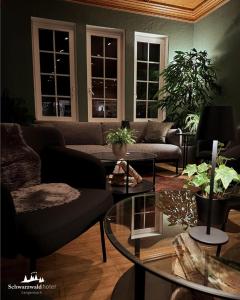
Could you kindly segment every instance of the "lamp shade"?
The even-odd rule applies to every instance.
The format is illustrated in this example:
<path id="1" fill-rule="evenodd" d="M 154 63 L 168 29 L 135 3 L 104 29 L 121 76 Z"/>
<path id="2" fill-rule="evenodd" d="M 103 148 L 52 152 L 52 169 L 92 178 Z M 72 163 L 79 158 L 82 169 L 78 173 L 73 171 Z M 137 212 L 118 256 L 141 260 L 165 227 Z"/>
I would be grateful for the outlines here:
<path id="1" fill-rule="evenodd" d="M 201 115 L 198 127 L 197 134 L 197 140 L 217 140 L 221 142 L 226 142 L 234 139 L 235 135 L 235 129 L 234 122 L 233 111 L 231 106 L 206 106 L 203 111 Z"/>

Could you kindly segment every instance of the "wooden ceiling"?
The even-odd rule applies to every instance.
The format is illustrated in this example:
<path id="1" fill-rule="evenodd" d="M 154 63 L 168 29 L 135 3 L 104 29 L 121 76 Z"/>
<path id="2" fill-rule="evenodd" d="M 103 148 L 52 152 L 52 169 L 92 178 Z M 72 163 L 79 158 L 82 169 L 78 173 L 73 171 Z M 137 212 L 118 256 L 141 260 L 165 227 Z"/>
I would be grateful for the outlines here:
<path id="1" fill-rule="evenodd" d="M 119 10 L 127 11 L 135 13 L 151 15 L 168 18 L 176 19 L 184 21 L 193 22 L 208 14 L 215 9 L 229 1 L 230 0 L 65 0 L 67 1 L 93 5 Z"/>

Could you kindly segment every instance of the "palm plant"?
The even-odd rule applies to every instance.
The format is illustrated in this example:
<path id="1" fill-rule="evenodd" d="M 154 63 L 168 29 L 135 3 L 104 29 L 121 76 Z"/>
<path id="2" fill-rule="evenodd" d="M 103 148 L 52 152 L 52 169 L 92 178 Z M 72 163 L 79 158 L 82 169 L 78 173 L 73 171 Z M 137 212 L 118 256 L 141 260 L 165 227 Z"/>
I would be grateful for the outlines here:
<path id="1" fill-rule="evenodd" d="M 203 107 L 211 103 L 214 95 L 219 89 L 217 82 L 217 78 L 214 66 L 208 56 L 206 51 L 198 51 L 194 48 L 189 52 L 177 51 L 172 62 L 161 72 L 160 76 L 162 76 L 165 84 L 158 92 L 156 95 L 158 97 L 157 108 L 166 109 L 167 113 L 168 119 L 177 123 L 178 125 L 183 126 L 186 118 L 188 114 L 199 114 Z"/>

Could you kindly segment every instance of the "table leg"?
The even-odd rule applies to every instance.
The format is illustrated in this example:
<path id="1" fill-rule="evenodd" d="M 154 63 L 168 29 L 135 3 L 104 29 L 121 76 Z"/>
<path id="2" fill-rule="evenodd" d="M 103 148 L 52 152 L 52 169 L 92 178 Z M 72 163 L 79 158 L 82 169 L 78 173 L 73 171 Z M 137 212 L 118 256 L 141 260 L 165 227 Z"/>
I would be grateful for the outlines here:
<path id="1" fill-rule="evenodd" d="M 155 161 L 155 157 L 153 160 L 153 191 L 155 191 L 155 182 L 156 170 Z"/>
<path id="2" fill-rule="evenodd" d="M 128 194 L 129 188 L 129 162 L 127 159 L 127 163 L 126 174 L 127 172 L 126 177 L 126 194 Z"/>
<path id="3" fill-rule="evenodd" d="M 188 139 L 188 135 L 186 135 L 186 154 L 185 167 L 188 163 L 188 143 L 189 143 Z"/>
<path id="4" fill-rule="evenodd" d="M 139 265 L 135 264 L 135 295 L 134 299 L 137 300 L 144 300 L 145 298 L 145 272 L 144 268 Z"/>
<path id="5" fill-rule="evenodd" d="M 140 246 L 141 240 L 139 239 L 135 239 L 135 256 L 139 258 L 140 258 Z"/>
<path id="6" fill-rule="evenodd" d="M 186 166 L 187 152 L 186 141 L 187 143 L 186 138 L 188 136 L 184 135 L 183 138 L 183 170 L 184 170 Z"/>

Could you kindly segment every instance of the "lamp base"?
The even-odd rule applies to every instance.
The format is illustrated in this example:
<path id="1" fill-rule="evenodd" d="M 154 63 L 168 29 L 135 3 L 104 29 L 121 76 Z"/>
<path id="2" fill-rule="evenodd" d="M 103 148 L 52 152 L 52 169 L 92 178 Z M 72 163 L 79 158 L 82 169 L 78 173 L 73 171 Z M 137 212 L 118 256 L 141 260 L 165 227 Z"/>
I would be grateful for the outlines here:
<path id="1" fill-rule="evenodd" d="M 218 245 L 225 244 L 228 240 L 228 235 L 223 231 L 213 227 L 210 228 L 210 234 L 208 234 L 206 233 L 207 227 L 205 226 L 197 226 L 195 227 L 194 227 L 189 230 L 189 234 L 194 240 L 207 244 L 214 245 Z"/>

